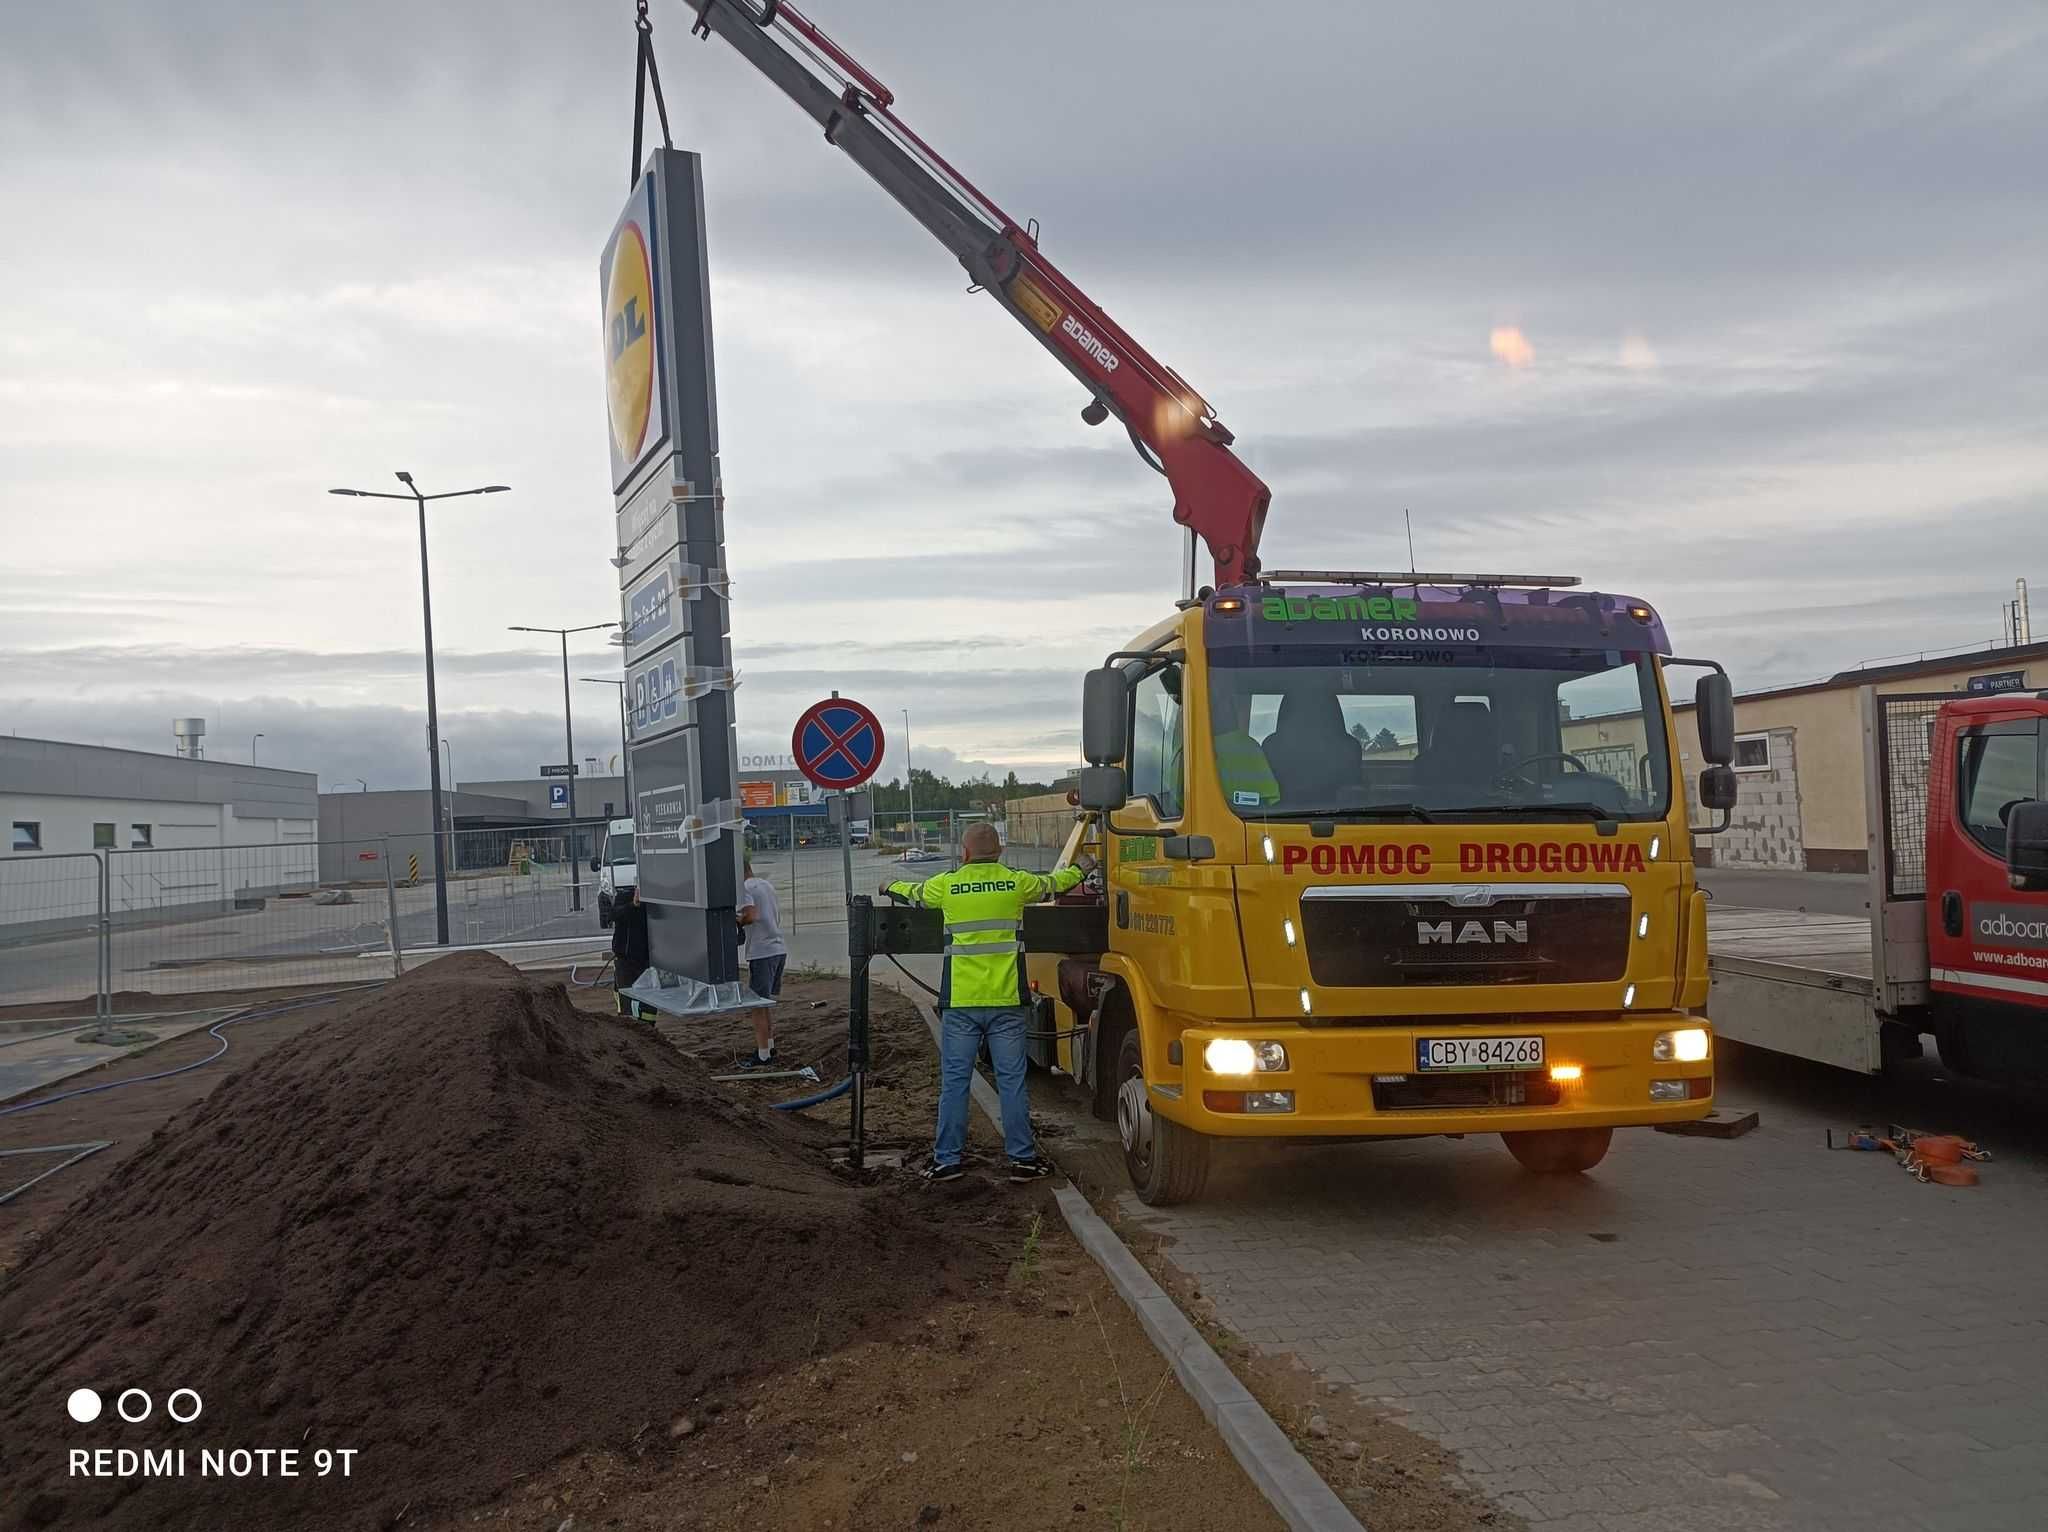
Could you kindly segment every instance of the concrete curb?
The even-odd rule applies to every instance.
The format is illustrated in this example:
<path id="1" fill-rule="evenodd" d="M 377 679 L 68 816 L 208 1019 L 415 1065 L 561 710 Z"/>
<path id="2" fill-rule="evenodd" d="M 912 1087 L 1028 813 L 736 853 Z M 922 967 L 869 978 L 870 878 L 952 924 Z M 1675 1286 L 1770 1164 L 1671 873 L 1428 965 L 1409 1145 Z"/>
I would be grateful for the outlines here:
<path id="1" fill-rule="evenodd" d="M 1054 1191 L 1069 1228 L 1100 1267 L 1204 1415 L 1215 1426 L 1242 1468 L 1293 1532 L 1367 1532 L 1364 1528 L 1123 1242 L 1077 1189 L 1066 1183 Z M 1000 1104 L 995 1090 L 977 1069 L 970 1077 L 971 1097 L 992 1123 L 1000 1124 Z M 908 994 L 917 1005 L 936 1046 L 941 1027 L 935 1010 Z"/>

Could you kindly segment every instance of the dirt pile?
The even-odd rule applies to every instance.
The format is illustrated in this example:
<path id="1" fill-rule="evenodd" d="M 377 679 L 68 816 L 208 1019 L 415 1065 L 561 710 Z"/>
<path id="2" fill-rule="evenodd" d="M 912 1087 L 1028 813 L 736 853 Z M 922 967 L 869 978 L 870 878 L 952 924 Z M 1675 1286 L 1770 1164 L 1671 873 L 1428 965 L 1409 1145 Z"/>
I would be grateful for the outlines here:
<path id="1" fill-rule="evenodd" d="M 1006 1202 L 928 1202 L 903 1182 L 863 1189 L 833 1177 L 805 1129 L 729 1097 L 647 1028 L 574 1011 L 557 985 L 533 983 L 492 957 L 445 958 L 346 1009 L 226 1080 L 66 1216 L 0 1294 L 0 1481 L 20 1526 L 383 1526 L 407 1507 L 471 1505 L 574 1448 L 660 1434 L 691 1399 L 895 1324 L 1001 1270 L 1015 1244 Z M 198 1477 L 201 1448 L 354 1449 L 351 1476 L 260 1481 Z M 67 1477 L 65 1448 L 186 1448 L 192 1466 L 181 1478 L 102 1481 Z M 89 1427 L 65 1418 L 65 1398 L 79 1386 L 100 1390 L 108 1409 Z M 132 1385 L 156 1399 L 152 1420 L 131 1426 L 115 1418 L 115 1395 Z M 164 1400 L 178 1387 L 198 1391 L 205 1413 L 186 1427 L 164 1419 Z"/>

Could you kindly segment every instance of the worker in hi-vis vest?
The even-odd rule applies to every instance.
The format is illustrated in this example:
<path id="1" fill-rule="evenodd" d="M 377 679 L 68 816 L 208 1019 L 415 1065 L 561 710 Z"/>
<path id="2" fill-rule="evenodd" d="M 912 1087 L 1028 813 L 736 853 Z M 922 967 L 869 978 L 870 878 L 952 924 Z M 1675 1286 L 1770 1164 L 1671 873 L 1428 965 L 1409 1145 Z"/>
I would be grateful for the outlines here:
<path id="1" fill-rule="evenodd" d="M 1220 781 L 1226 797 L 1233 808 L 1271 807 L 1283 796 L 1261 743 L 1249 732 L 1251 698 L 1235 693 L 1218 698 L 1218 720 L 1214 741 L 1214 755 Z"/>
<path id="2" fill-rule="evenodd" d="M 962 836 L 962 866 L 921 883 L 897 881 L 882 884 L 881 894 L 942 911 L 946 941 L 939 1000 L 942 1015 L 941 1088 L 934 1153 L 924 1178 L 938 1183 L 963 1176 L 961 1157 L 966 1136 L 970 1077 L 985 1039 L 997 1078 L 1010 1181 L 1021 1185 L 1052 1173 L 1052 1167 L 1039 1155 L 1029 1121 L 1026 1088 L 1026 1031 L 1029 1002 L 1022 937 L 1024 906 L 1076 887 L 1094 864 L 1092 856 L 1046 875 L 1011 869 L 1000 862 L 1001 841 L 993 825 L 976 823 Z"/>

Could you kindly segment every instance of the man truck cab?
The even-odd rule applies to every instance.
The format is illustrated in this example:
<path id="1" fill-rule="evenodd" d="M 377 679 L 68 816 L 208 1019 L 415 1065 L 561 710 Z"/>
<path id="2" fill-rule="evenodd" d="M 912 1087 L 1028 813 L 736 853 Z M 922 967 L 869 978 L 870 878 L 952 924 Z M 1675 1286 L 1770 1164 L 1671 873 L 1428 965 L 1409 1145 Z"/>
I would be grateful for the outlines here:
<path id="1" fill-rule="evenodd" d="M 598 874 L 598 915 L 601 928 L 608 928 L 613 924 L 614 910 L 623 893 L 637 887 L 637 871 L 633 820 L 629 818 L 609 820 L 602 848 L 592 864 L 592 870 Z"/>
<path id="2" fill-rule="evenodd" d="M 1498 1132 L 1520 1163 L 1540 1172 L 1583 1172 L 1603 1158 L 1614 1128 L 1696 1120 L 1711 1111 L 1714 1067 L 1707 1003 L 1706 900 L 1698 887 L 1665 677 L 1674 660 L 1657 614 L 1634 598 L 1570 590 L 1562 577 L 1274 574 L 1191 601 L 1086 677 L 1079 804 L 1102 848 L 1107 951 L 1032 957 L 1031 974 L 1067 1067 L 1118 1125 L 1132 1182 L 1144 1201 L 1163 1204 L 1199 1194 L 1218 1138 L 1327 1139 Z M 1732 698 L 1724 672 L 1700 680 L 1701 803 L 1725 819 L 1734 799 Z M 1566 725 L 1591 717 L 1635 745 L 1626 758 L 1574 753 Z"/>

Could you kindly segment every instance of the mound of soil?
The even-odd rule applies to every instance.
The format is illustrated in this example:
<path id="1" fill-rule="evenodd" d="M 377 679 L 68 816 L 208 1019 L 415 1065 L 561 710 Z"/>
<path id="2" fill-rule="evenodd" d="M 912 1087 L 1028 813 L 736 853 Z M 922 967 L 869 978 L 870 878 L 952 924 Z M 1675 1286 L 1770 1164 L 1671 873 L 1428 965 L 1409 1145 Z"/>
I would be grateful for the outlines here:
<path id="1" fill-rule="evenodd" d="M 0 1295 L 0 1477 L 22 1526 L 382 1526 L 412 1507 L 471 1505 L 576 1448 L 652 1435 L 704 1393 L 894 1329 L 902 1319 L 1002 1274 L 1019 1216 L 1005 1199 L 932 1199 L 902 1180 L 862 1188 L 828 1170 L 810 1129 L 729 1097 L 648 1028 L 572 1009 L 559 984 L 531 981 L 491 956 L 448 957 L 347 1007 L 228 1079 L 101 1184 L 51 1231 Z M 351 1476 L 260 1481 L 197 1477 L 200 1448 L 354 1449 Z M 186 1476 L 106 1481 L 67 1477 L 65 1448 L 186 1448 Z M 97 1388 L 108 1408 L 90 1427 L 66 1419 L 65 1398 L 77 1387 Z M 153 1395 L 157 1413 L 143 1425 L 116 1419 L 114 1397 L 130 1385 Z M 199 1391 L 205 1413 L 185 1427 L 164 1418 L 164 1400 L 177 1387 Z"/>

